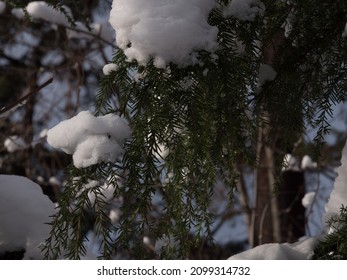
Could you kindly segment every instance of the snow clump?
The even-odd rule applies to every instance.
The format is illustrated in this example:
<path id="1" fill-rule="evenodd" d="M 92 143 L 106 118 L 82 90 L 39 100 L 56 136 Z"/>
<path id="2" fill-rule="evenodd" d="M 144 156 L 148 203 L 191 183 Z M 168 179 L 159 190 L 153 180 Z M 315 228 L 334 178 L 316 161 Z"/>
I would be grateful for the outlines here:
<path id="1" fill-rule="evenodd" d="M 260 87 L 264 85 L 265 83 L 269 81 L 273 81 L 276 77 L 277 76 L 277 72 L 273 69 L 271 65 L 265 64 L 261 64 L 259 68 L 258 86 Z"/>
<path id="2" fill-rule="evenodd" d="M 53 147 L 62 149 L 65 153 L 73 155 L 73 161 L 76 168 L 83 168 L 102 162 L 114 162 L 123 152 L 122 146 L 126 138 L 129 138 L 131 133 L 129 126 L 125 120 L 114 114 L 109 114 L 96 117 L 88 111 L 82 111 L 76 116 L 70 119 L 63 121 L 51 129 L 47 133 L 47 143 Z"/>
<path id="3" fill-rule="evenodd" d="M 302 204 L 305 208 L 309 208 L 313 204 L 316 197 L 316 192 L 310 192 L 306 193 L 304 197 L 302 199 Z"/>
<path id="4" fill-rule="evenodd" d="M 19 8 L 14 8 L 11 10 L 11 14 L 17 18 L 18 19 L 23 19 L 25 16 L 23 9 Z"/>
<path id="5" fill-rule="evenodd" d="M 317 162 L 314 162 L 310 156 L 308 155 L 304 155 L 303 159 L 302 157 L 301 165 L 301 169 L 304 170 L 313 170 L 317 168 Z"/>
<path id="6" fill-rule="evenodd" d="M 109 64 L 104 65 L 103 69 L 103 73 L 104 75 L 108 75 L 111 74 L 112 71 L 114 71 L 114 72 L 118 70 L 118 66 L 117 65 L 113 63 L 109 63 Z"/>
<path id="7" fill-rule="evenodd" d="M 28 4 L 26 8 L 29 15 L 35 19 L 39 19 L 44 20 L 53 24 L 61 25 L 66 26 L 70 26 L 69 22 L 68 17 L 72 18 L 72 14 L 71 9 L 64 5 L 60 6 L 66 14 L 58 9 L 48 5 L 45 1 L 33 1 Z M 90 23 L 91 30 L 88 30 L 85 25 L 78 21 L 76 21 L 74 30 L 67 29 L 66 31 L 69 39 L 94 39 L 93 36 L 97 36 L 102 40 L 111 44 L 114 39 L 114 33 L 112 28 L 108 22 L 98 23 Z M 24 14 L 21 9 L 13 9 L 12 13 L 19 18 L 23 18 Z"/>
<path id="8" fill-rule="evenodd" d="M 4 145 L 7 151 L 10 153 L 16 152 L 16 151 L 25 149 L 27 146 L 27 145 L 24 140 L 24 139 L 17 135 L 16 135 L 8 137 L 4 142 Z"/>
<path id="9" fill-rule="evenodd" d="M 224 11 L 224 16 L 232 16 L 242 21 L 254 21 L 255 18 L 259 15 L 263 15 L 265 9 L 265 5 L 259 0 L 232 0 L 226 7 Z"/>
<path id="10" fill-rule="evenodd" d="M 26 8 L 27 11 L 30 16 L 36 19 L 40 19 L 56 24 L 65 25 L 69 25 L 69 23 L 65 15 L 56 9 L 50 6 L 44 1 L 33 1 L 28 4 Z M 71 10 L 67 7 L 63 5 L 62 7 L 69 16 L 71 16 L 72 15 Z"/>
<path id="11" fill-rule="evenodd" d="M 217 48 L 217 38 L 218 28 L 209 25 L 207 21 L 209 13 L 216 5 L 216 0 L 114 0 L 112 4 L 112 8 L 109 21 L 116 32 L 116 43 L 123 50 L 129 61 L 136 60 L 139 64 L 146 65 L 151 58 L 154 58 L 154 65 L 159 68 L 165 68 L 168 63 L 172 62 L 182 67 L 197 63 L 198 59 L 197 55 L 194 51 L 201 49 L 212 52 Z"/>

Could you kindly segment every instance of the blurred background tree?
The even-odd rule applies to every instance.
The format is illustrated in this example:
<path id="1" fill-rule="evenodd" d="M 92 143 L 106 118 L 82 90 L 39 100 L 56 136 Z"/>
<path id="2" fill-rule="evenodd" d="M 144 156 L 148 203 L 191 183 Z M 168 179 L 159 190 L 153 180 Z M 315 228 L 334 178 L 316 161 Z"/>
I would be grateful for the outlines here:
<path id="1" fill-rule="evenodd" d="M 39 183 L 52 195 L 58 188 L 54 185 L 63 181 L 63 171 L 72 160 L 62 152 L 49 150 L 45 142 L 45 131 L 63 119 L 73 116 L 81 109 L 92 107 L 94 102 L 102 67 L 111 57 L 111 50 L 113 46 L 113 35 L 107 24 L 106 13 L 110 8 L 110 1 L 84 1 L 83 5 L 75 1 L 46 1 L 54 5 L 70 5 L 73 17 L 86 23 L 93 23 L 92 29 L 83 29 L 83 33 L 73 32 L 74 26 L 61 26 L 42 20 L 28 17 L 21 8 L 25 8 L 30 1 L 8 1 L 5 10 L 1 13 L 0 22 L 1 26 L 0 55 L 0 84 L 1 92 L 0 107 L 5 109 L 52 77 L 54 82 L 32 95 L 23 102 L 23 106 L 17 106 L 12 110 L 6 111 L 1 118 L 1 142 L 3 143 L 12 136 L 18 136 L 23 140 L 22 147 L 18 147 L 18 151 L 10 153 L 4 145 L 1 149 L 1 173 L 23 175 Z"/>

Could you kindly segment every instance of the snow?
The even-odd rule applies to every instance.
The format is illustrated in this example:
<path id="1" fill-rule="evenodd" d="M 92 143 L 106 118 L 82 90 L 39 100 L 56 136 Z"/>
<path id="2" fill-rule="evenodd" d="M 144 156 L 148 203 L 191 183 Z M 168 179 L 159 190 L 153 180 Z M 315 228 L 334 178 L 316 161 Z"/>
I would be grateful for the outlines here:
<path id="1" fill-rule="evenodd" d="M 110 185 L 104 184 L 101 185 L 99 181 L 93 180 L 92 180 L 83 186 L 83 190 L 90 190 L 88 193 L 88 197 L 92 205 L 93 205 L 96 199 L 95 194 L 92 190 L 92 189 L 97 188 L 98 190 L 102 195 L 103 200 L 108 201 L 110 201 L 113 197 L 113 196 L 115 189 L 114 187 Z"/>
<path id="2" fill-rule="evenodd" d="M 258 83 L 260 87 L 264 85 L 267 81 L 272 81 L 276 78 L 277 74 L 277 73 L 270 65 L 266 64 L 261 64 L 259 70 L 259 72 Z"/>
<path id="3" fill-rule="evenodd" d="M 314 237 L 301 241 L 291 244 L 286 243 L 282 244 L 276 243 L 263 244 L 252 249 L 235 255 L 229 258 L 228 260 L 305 260 L 310 259 L 313 253 L 313 247 L 317 244 L 319 239 L 317 237 Z"/>
<path id="4" fill-rule="evenodd" d="M 0 14 L 1 14 L 5 11 L 6 7 L 6 4 L 2 1 L 0 1 Z"/>
<path id="5" fill-rule="evenodd" d="M 347 141 L 342 151 L 341 162 L 341 166 L 337 170 L 338 175 L 334 183 L 334 187 L 327 203 L 325 207 L 325 212 L 324 220 L 326 220 L 332 216 L 338 214 L 342 206 L 347 206 Z"/>
<path id="6" fill-rule="evenodd" d="M 96 117 L 88 111 L 82 111 L 76 116 L 68 120 L 63 121 L 51 129 L 47 133 L 47 143 L 53 147 L 61 149 L 68 154 L 72 154 L 74 165 L 78 168 L 87 167 L 102 162 L 114 162 L 123 152 L 122 146 L 126 138 L 130 137 L 131 132 L 129 127 L 125 120 L 114 114 L 110 114 Z"/>
<path id="7" fill-rule="evenodd" d="M 282 171 L 287 171 L 291 170 L 294 171 L 298 171 L 300 170 L 299 166 L 299 162 L 297 158 L 294 155 L 290 154 L 286 154 L 284 158 L 283 163 Z"/>
<path id="8" fill-rule="evenodd" d="M 65 25 L 69 25 L 69 23 L 65 15 L 56 9 L 50 6 L 44 1 L 33 1 L 28 4 L 26 8 L 27 11 L 30 16 L 36 19 L 40 19 L 56 24 Z M 67 7 L 63 5 L 63 7 L 67 14 L 70 15 L 72 14 L 70 9 Z"/>
<path id="9" fill-rule="evenodd" d="M 254 21 L 254 20 L 258 15 L 262 15 L 263 14 L 265 9 L 265 5 L 259 0 L 232 0 L 226 7 L 224 11 L 224 16 L 232 16 L 242 21 Z"/>
<path id="10" fill-rule="evenodd" d="M 96 35 L 100 36 L 103 40 L 110 42 L 110 43 L 114 41 L 114 33 L 112 28 L 109 22 L 102 22 L 100 23 L 94 23 L 91 25 L 93 33 Z"/>
<path id="11" fill-rule="evenodd" d="M 313 170 L 317 169 L 317 163 L 313 161 L 309 155 L 304 155 L 300 162 L 299 158 L 291 154 L 286 154 L 283 161 L 284 161 L 282 171 L 290 170 L 294 171 L 298 171 Z"/>
<path id="12" fill-rule="evenodd" d="M 317 163 L 313 161 L 309 155 L 304 155 L 303 159 L 302 157 L 301 165 L 301 169 L 304 170 L 316 169 L 317 167 Z"/>
<path id="13" fill-rule="evenodd" d="M 101 162 L 112 162 L 116 161 L 118 156 L 122 153 L 122 149 L 120 145 L 115 141 L 110 139 L 105 135 L 89 135 L 86 140 L 79 143 L 75 150 L 73 154 L 73 159 L 75 166 L 79 168 L 83 167 L 87 167 Z"/>
<path id="14" fill-rule="evenodd" d="M 67 30 L 67 35 L 69 39 L 85 39 L 85 38 L 89 39 L 93 38 L 90 34 L 99 36 L 101 39 L 110 43 L 113 41 L 114 37 L 113 30 L 108 22 L 98 23 L 90 23 L 91 31 L 90 31 L 80 22 L 76 21 L 76 30 L 71 29 Z M 70 26 L 69 22 L 66 16 L 61 12 L 57 9 L 55 9 L 47 4 L 45 1 L 33 1 L 28 4 L 26 8 L 29 15 L 35 19 L 41 19 L 51 23 L 66 26 Z M 17 9 L 12 9 L 12 14 L 18 18 L 18 19 L 22 19 L 24 17 L 24 13 L 22 9 L 15 8 Z M 72 17 L 71 10 L 67 6 L 63 5 L 62 8 L 64 9 L 68 16 Z"/>
<path id="15" fill-rule="evenodd" d="M 39 133 L 39 137 L 42 138 L 46 138 L 47 136 L 48 129 L 44 129 Z"/>
<path id="16" fill-rule="evenodd" d="M 117 201 L 120 202 L 122 199 L 114 197 L 115 187 L 115 186 L 105 183 L 102 184 L 101 182 L 94 180 L 90 180 L 89 182 L 84 185 L 79 195 L 83 192 L 88 191 L 88 198 L 92 206 L 93 204 L 94 206 L 96 199 L 96 192 L 93 190 L 97 189 L 97 195 L 99 194 L 102 198 L 102 200 L 109 202 L 113 201 L 113 202 Z M 117 224 L 119 221 L 121 216 L 121 212 L 118 208 L 114 207 L 113 203 L 109 204 L 113 206 L 113 208 L 111 208 L 109 213 L 109 217 L 112 223 L 113 224 Z"/>
<path id="17" fill-rule="evenodd" d="M 11 175 L 0 175 L 0 255 L 7 251 L 13 251 L 25 248 L 26 252 L 24 257 L 28 259 L 33 258 L 41 259 L 40 250 L 37 246 L 48 237 L 49 227 L 46 223 L 51 221 L 50 216 L 54 214 L 54 204 L 50 201 L 48 197 L 43 194 L 40 186 L 24 177 Z"/>
<path id="18" fill-rule="evenodd" d="M 112 71 L 116 71 L 118 70 L 118 66 L 117 65 L 113 63 L 109 63 L 109 64 L 104 65 L 103 70 L 103 74 L 106 75 L 112 74 L 111 73 Z"/>
<path id="19" fill-rule="evenodd" d="M 309 208 L 313 204 L 316 197 L 316 192 L 310 192 L 306 193 L 304 197 L 302 199 L 302 204 L 305 208 Z"/>
<path id="20" fill-rule="evenodd" d="M 48 180 L 51 185 L 54 185 L 59 186 L 60 185 L 60 181 L 55 177 L 53 176 L 48 179 L 50 180 Z"/>
<path id="21" fill-rule="evenodd" d="M 284 34 L 287 39 L 290 35 L 293 29 L 293 25 L 296 19 L 295 14 L 292 12 L 290 12 L 284 23 L 283 22 L 282 28 L 284 28 Z"/>
<path id="22" fill-rule="evenodd" d="M 19 8 L 14 8 L 11 10 L 11 14 L 15 16 L 18 19 L 23 19 L 25 15 L 23 9 Z"/>
<path id="23" fill-rule="evenodd" d="M 16 151 L 25 149 L 27 146 L 27 145 L 24 140 L 24 139 L 17 135 L 16 135 L 8 137 L 4 142 L 4 145 L 7 151 L 10 153 L 16 152 Z"/>
<path id="24" fill-rule="evenodd" d="M 121 213 L 119 209 L 111 209 L 109 214 L 109 218 L 110 218 L 112 224 L 114 225 L 118 223 L 121 217 Z"/>
<path id="25" fill-rule="evenodd" d="M 151 241 L 149 237 L 148 236 L 144 236 L 143 239 L 143 243 L 148 246 L 149 245 L 151 245 Z"/>
<path id="26" fill-rule="evenodd" d="M 201 49 L 212 52 L 217 48 L 217 38 L 218 28 L 209 25 L 207 21 L 209 13 L 216 4 L 216 0 L 149 0 L 145 1 L 139 0 L 114 0 L 112 4 L 112 8 L 109 21 L 116 32 L 116 43 L 124 52 L 129 61 L 135 60 L 140 64 L 145 65 L 152 58 L 154 58 L 154 65 L 159 68 L 165 68 L 168 63 L 172 62 L 182 67 L 191 64 L 197 63 L 198 57 L 194 51 Z"/>
<path id="27" fill-rule="evenodd" d="M 233 256 L 228 259 L 232 260 L 236 259 L 240 260 L 245 259 L 249 260 L 251 259 L 258 260 L 263 259 L 272 260 L 308 259 L 312 256 L 314 248 L 321 237 L 312 237 L 305 240 L 290 244 L 285 243 L 281 244 L 276 243 L 272 244 L 266 244 L 258 246 L 249 250 Z M 338 175 L 335 181 L 333 190 L 325 207 L 326 212 L 323 218 L 326 222 L 328 218 L 338 215 L 341 207 L 347 205 L 347 140 L 345 146 L 342 152 L 341 161 L 341 166 L 337 169 Z M 305 207 L 309 207 L 312 203 L 315 197 L 314 191 L 306 194 L 302 201 L 302 202 Z M 328 229 L 327 234 L 331 234 L 334 229 Z"/>

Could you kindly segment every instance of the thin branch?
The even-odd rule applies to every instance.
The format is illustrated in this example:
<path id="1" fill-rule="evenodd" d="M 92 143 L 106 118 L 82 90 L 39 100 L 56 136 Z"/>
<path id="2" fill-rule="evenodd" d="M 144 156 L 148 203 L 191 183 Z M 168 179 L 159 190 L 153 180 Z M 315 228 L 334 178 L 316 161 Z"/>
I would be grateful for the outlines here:
<path id="1" fill-rule="evenodd" d="M 261 214 L 261 216 L 259 224 L 259 229 L 258 240 L 259 244 L 263 244 L 263 233 L 264 225 L 265 221 L 266 213 L 268 210 L 268 209 L 270 206 L 271 201 L 267 203 L 264 208 Z"/>
<path id="2" fill-rule="evenodd" d="M 39 86 L 35 89 L 29 92 L 29 93 L 15 101 L 14 103 L 6 107 L 3 107 L 0 111 L 0 116 L 6 112 L 10 111 L 15 108 L 21 106 L 21 103 L 32 97 L 36 94 L 42 89 L 53 82 L 53 78 L 51 78 L 49 79 L 41 85 Z"/>
<path id="3" fill-rule="evenodd" d="M 226 212 L 219 216 L 220 217 L 220 221 L 219 222 L 212 231 L 211 234 L 211 235 L 215 235 L 227 220 L 233 218 L 234 216 L 241 215 L 246 213 L 248 216 L 252 209 L 243 208 L 239 210 L 230 210 Z"/>
<path id="4" fill-rule="evenodd" d="M 62 24 L 58 24 L 61 26 L 65 28 L 73 31 L 82 33 L 92 37 L 95 39 L 99 40 L 101 42 L 105 43 L 105 44 L 110 46 L 116 49 L 117 47 L 116 45 L 101 37 L 101 29 L 100 32 L 97 34 L 96 34 L 92 32 L 84 30 L 69 26 Z"/>
<path id="5" fill-rule="evenodd" d="M 84 30 L 80 29 L 77 27 L 69 26 L 64 24 L 58 23 L 54 23 L 44 19 L 39 19 L 42 21 L 51 24 L 53 24 L 64 27 L 66 29 L 81 33 L 85 34 L 99 41 L 116 49 L 117 47 L 116 45 L 109 41 L 101 37 L 102 27 L 101 28 L 99 32 L 100 33 L 94 33 L 88 30 Z"/>

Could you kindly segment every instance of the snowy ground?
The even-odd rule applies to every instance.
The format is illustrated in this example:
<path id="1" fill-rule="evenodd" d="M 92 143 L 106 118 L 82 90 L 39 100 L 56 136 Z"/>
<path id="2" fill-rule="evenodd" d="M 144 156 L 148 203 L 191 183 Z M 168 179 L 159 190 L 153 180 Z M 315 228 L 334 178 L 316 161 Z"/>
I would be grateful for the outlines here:
<path id="1" fill-rule="evenodd" d="M 0 255 L 5 253 L 22 249 L 26 250 L 24 259 L 43 259 L 38 246 L 47 238 L 50 228 L 46 223 L 50 222 L 50 216 L 54 214 L 55 208 L 54 204 L 50 201 L 48 197 L 42 193 L 41 187 L 35 183 L 24 177 L 11 175 L 0 175 Z"/>

